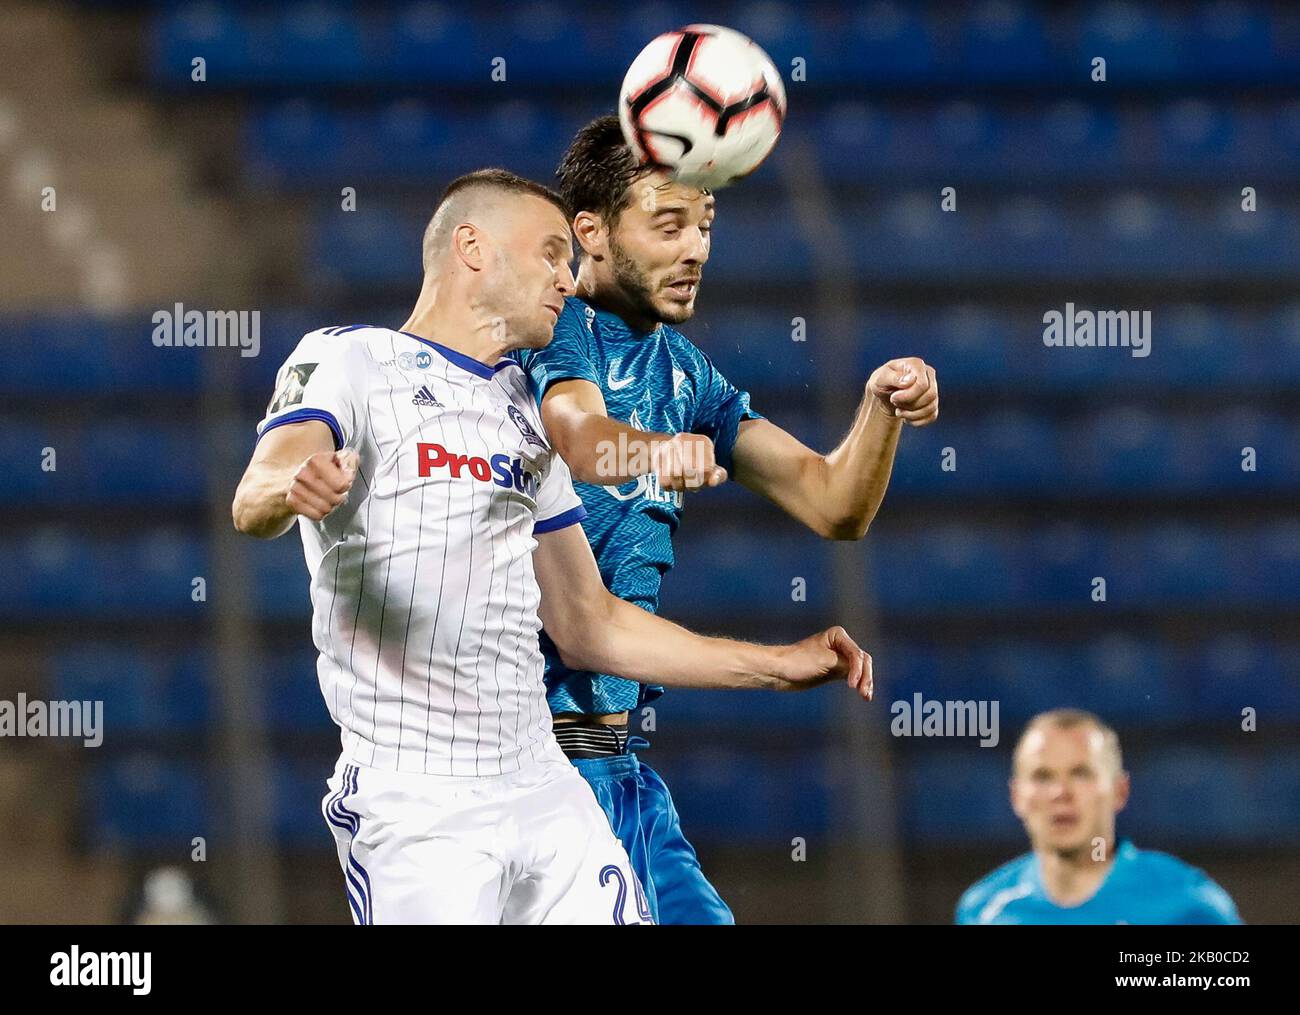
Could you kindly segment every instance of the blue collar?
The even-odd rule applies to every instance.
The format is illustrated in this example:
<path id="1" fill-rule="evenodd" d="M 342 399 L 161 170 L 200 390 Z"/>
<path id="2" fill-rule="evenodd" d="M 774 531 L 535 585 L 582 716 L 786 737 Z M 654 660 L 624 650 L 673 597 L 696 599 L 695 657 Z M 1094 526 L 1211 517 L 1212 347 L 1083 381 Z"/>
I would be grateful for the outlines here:
<path id="1" fill-rule="evenodd" d="M 492 379 L 499 370 L 512 365 L 515 362 L 507 358 L 500 361 L 493 368 L 463 353 L 417 335 L 399 330 L 399 333 L 412 338 L 432 348 L 454 365 L 485 379 Z"/>
<path id="2" fill-rule="evenodd" d="M 585 307 L 589 307 L 594 312 L 596 319 L 604 326 L 612 329 L 615 333 L 638 340 L 659 336 L 665 326 L 663 322 L 659 322 L 651 331 L 645 332 L 635 329 L 615 312 L 598 307 L 588 302 L 581 297 L 573 297 Z"/>
<path id="3" fill-rule="evenodd" d="M 1051 905 L 1059 909 L 1077 909 L 1095 900 L 1102 892 L 1114 876 L 1120 864 L 1131 860 L 1137 853 L 1137 849 L 1130 840 L 1117 836 L 1114 854 L 1110 867 L 1105 876 L 1091 895 L 1086 899 L 1072 906 L 1066 907 L 1057 903 L 1046 890 L 1042 877 L 1040 864 L 1037 855 L 1031 853 L 1033 860 L 1030 869 L 1031 883 L 1038 894 Z"/>

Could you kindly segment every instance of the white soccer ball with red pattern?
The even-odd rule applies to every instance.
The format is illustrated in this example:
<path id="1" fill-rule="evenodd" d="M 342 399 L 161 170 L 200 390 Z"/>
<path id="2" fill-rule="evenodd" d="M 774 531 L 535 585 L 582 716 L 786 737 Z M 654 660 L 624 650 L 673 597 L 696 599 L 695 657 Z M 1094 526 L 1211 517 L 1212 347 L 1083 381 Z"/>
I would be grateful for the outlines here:
<path id="1" fill-rule="evenodd" d="M 674 178 L 686 184 L 712 190 L 731 184 L 753 172 L 772 150 L 780 134 L 786 109 L 785 91 L 780 76 L 767 54 L 747 36 L 728 28 L 711 25 L 692 25 L 658 36 L 644 48 L 629 68 L 620 91 L 619 112 L 623 134 L 632 151 L 643 161 L 667 170 Z"/>

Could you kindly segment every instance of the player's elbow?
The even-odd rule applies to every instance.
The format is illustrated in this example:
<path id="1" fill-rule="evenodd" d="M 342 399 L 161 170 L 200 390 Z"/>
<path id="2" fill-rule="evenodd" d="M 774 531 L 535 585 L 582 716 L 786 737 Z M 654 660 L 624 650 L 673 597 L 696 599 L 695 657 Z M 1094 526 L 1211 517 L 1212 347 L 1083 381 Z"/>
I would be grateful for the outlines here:
<path id="1" fill-rule="evenodd" d="M 265 511 L 260 510 L 255 498 L 246 489 L 242 483 L 234 497 L 231 507 L 231 514 L 234 527 L 240 533 L 261 539 L 275 538 L 282 533 L 283 528 L 275 526 Z"/>
<path id="2" fill-rule="evenodd" d="M 240 533 L 258 538 L 268 538 L 269 533 L 265 532 L 263 526 L 259 524 L 256 517 L 246 504 L 237 498 L 232 505 L 232 519 L 234 527 Z"/>
<path id="3" fill-rule="evenodd" d="M 602 478 L 602 474 L 595 461 L 579 453 L 567 455 L 561 450 L 561 456 L 570 470 L 572 477 L 577 481 L 593 485 L 603 485 L 610 481 L 606 478 Z"/>
<path id="4" fill-rule="evenodd" d="M 860 515 L 849 514 L 833 518 L 824 519 L 818 530 L 818 534 L 827 540 L 838 541 L 857 541 L 863 539 L 870 527 L 871 517 Z"/>
<path id="5" fill-rule="evenodd" d="M 549 627 L 545 630 L 554 644 L 561 661 L 567 669 L 577 671 L 597 670 L 599 667 L 589 641 L 585 640 L 579 633 L 570 629 L 555 632 Z"/>

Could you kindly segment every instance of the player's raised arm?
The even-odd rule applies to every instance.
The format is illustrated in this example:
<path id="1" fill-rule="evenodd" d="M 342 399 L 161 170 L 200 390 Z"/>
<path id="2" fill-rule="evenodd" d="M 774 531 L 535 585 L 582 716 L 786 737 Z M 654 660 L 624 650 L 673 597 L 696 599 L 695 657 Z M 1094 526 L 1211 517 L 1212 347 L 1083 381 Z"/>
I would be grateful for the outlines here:
<path id="1" fill-rule="evenodd" d="M 825 538 L 845 540 L 861 539 L 874 519 L 888 487 L 902 424 L 926 426 L 938 417 L 938 385 L 934 369 L 917 358 L 891 360 L 873 372 L 850 429 L 843 441 L 830 454 L 820 455 L 774 424 L 763 419 L 741 422 L 733 452 L 734 479 L 767 498 Z"/>
<path id="2" fill-rule="evenodd" d="M 320 420 L 311 419 L 278 427 L 268 432 L 260 441 L 237 489 L 232 507 L 233 522 L 238 531 L 261 538 L 275 538 L 287 531 L 298 515 L 321 521 L 345 500 L 356 476 L 357 454 L 352 451 L 334 449 L 334 437 L 328 425 Z"/>
<path id="3" fill-rule="evenodd" d="M 541 408 L 545 428 L 576 479 L 595 485 L 619 485 L 645 474 L 656 474 L 662 489 L 687 491 L 716 486 L 726 481 L 727 471 L 716 464 L 713 443 L 707 436 L 689 433 L 667 434 L 646 432 L 609 418 L 600 388 L 588 380 L 570 379 L 556 382 L 546 392 Z"/>
<path id="4" fill-rule="evenodd" d="M 841 627 L 830 628 L 792 645 L 770 646 L 699 635 L 611 595 L 604 586 L 589 545 L 579 525 L 539 534 L 533 563 L 542 594 L 539 613 L 544 626 L 568 667 L 693 688 L 801 690 L 842 678 L 866 700 L 873 696 L 872 660 Z"/>

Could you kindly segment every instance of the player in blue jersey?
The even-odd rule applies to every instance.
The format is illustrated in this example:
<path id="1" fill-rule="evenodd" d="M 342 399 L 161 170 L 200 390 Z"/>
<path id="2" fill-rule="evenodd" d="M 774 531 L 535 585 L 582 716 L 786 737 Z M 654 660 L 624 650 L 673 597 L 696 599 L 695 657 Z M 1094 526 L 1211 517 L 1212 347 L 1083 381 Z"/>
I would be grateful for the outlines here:
<path id="1" fill-rule="evenodd" d="M 660 581 L 673 564 L 672 536 L 679 522 L 685 493 L 715 486 L 732 476 L 826 538 L 857 539 L 864 534 L 884 497 L 902 425 L 924 426 L 938 416 L 938 388 L 933 369 L 917 358 L 893 360 L 872 373 L 846 439 L 831 454 L 817 454 L 750 408 L 749 395 L 733 386 L 698 348 L 673 327 L 690 319 L 707 257 L 716 204 L 711 193 L 673 182 L 664 172 L 639 166 L 624 142 L 615 116 L 596 119 L 578 133 L 557 173 L 581 249 L 576 296 L 567 300 L 550 346 L 522 354 L 550 437 L 571 469 L 588 515 L 583 525 L 607 585 L 617 596 L 653 612 L 657 609 Z M 569 670 L 546 639 L 548 696 L 560 744 L 592 786 L 639 873 L 657 920 L 663 923 L 732 923 L 733 915 L 701 871 L 664 782 L 629 749 L 628 713 L 661 694 L 663 689 L 607 675 Z"/>
<path id="2" fill-rule="evenodd" d="M 1041 714 L 1030 722 L 1015 749 L 1010 787 L 1012 806 L 1026 828 L 1033 851 L 995 870 L 964 893 L 957 907 L 957 924 L 1233 924 L 1241 922 L 1230 896 L 1203 872 L 1167 854 L 1136 848 L 1129 840 L 1116 840 L 1116 815 L 1126 804 L 1130 786 L 1115 732 L 1094 715 L 1079 710 L 1063 709 Z"/>

